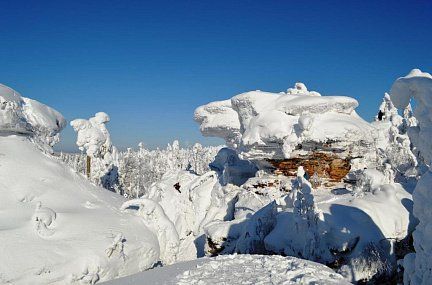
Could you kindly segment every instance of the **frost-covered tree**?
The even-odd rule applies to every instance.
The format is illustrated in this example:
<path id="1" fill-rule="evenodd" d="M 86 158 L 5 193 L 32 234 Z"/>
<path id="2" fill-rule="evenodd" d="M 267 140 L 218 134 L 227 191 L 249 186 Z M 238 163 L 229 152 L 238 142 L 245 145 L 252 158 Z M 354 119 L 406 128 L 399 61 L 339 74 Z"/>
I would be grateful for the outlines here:
<path id="1" fill-rule="evenodd" d="M 413 213 L 418 218 L 419 222 L 413 234 L 414 241 L 415 255 L 408 255 L 404 260 L 405 273 L 404 280 L 405 284 L 432 284 L 432 212 L 431 208 L 432 202 L 432 172 L 429 167 L 429 171 L 422 175 L 413 193 L 413 200 L 414 204 Z M 414 114 L 419 123 L 415 131 L 409 133 L 413 143 L 418 150 L 421 156 L 425 159 L 425 162 L 430 168 L 432 161 L 432 74 L 425 73 L 415 68 L 406 76 L 396 80 L 391 89 L 391 97 L 396 107 L 403 108 L 407 107 L 411 99 L 415 99 L 417 103 Z"/>
<path id="2" fill-rule="evenodd" d="M 390 121 L 392 116 L 397 115 L 398 115 L 398 112 L 393 103 L 391 100 L 389 93 L 385 93 L 383 100 L 383 101 L 380 106 L 379 109 L 378 113 L 375 118 L 376 121 Z"/>
<path id="3" fill-rule="evenodd" d="M 197 174 L 201 175 L 210 170 L 209 165 L 214 159 L 221 147 L 216 147 L 210 146 L 204 147 L 200 144 L 196 144 L 192 147 L 182 148 L 177 141 L 170 144 L 164 149 L 148 150 L 143 143 L 139 144 L 137 149 L 129 148 L 125 151 L 118 152 L 115 166 L 118 167 L 118 179 L 117 192 L 130 198 L 135 198 L 140 197 L 149 190 L 152 184 L 161 180 L 163 175 L 169 172 L 175 172 L 181 170 L 188 170 Z M 62 160 L 78 172 L 85 174 L 85 170 L 86 154 L 78 154 L 62 153 L 59 155 Z M 98 160 L 92 159 L 92 170 L 95 166 L 93 164 Z"/>
<path id="4" fill-rule="evenodd" d="M 91 159 L 90 177 L 93 182 L 109 190 L 115 191 L 118 180 L 118 155 L 117 150 L 112 144 L 109 132 L 106 126 L 110 119 L 106 113 L 102 112 L 97 112 L 94 117 L 87 120 L 85 119 L 78 119 L 71 121 L 71 125 L 77 133 L 77 139 L 76 143 L 81 151 L 85 151 L 86 155 Z"/>
<path id="5" fill-rule="evenodd" d="M 297 171 L 297 176 L 293 182 L 291 197 L 293 204 L 293 211 L 295 223 L 294 233 L 292 236 L 295 238 L 292 243 L 292 247 L 285 249 L 285 254 L 290 255 L 299 255 L 303 258 L 311 260 L 319 261 L 325 258 L 326 253 L 320 244 L 321 240 L 320 223 L 323 219 L 323 215 L 316 206 L 312 192 L 312 184 L 304 177 L 305 173 L 304 167 L 300 166 Z M 299 237 L 303 237 L 300 240 Z"/>
<path id="6" fill-rule="evenodd" d="M 384 171 L 389 171 L 388 167 L 391 166 L 392 169 L 399 173 L 399 179 L 408 176 L 415 175 L 417 164 L 418 166 L 417 158 L 412 151 L 410 138 L 407 133 L 408 129 L 407 125 L 413 123 L 415 119 L 412 115 L 409 114 L 409 110 L 404 112 L 405 117 L 400 116 L 398 113 L 398 109 L 395 107 L 389 94 L 385 93 L 382 104 L 380 106 L 376 121 L 386 127 L 381 129 L 384 133 L 385 141 L 377 148 L 378 168 Z"/>

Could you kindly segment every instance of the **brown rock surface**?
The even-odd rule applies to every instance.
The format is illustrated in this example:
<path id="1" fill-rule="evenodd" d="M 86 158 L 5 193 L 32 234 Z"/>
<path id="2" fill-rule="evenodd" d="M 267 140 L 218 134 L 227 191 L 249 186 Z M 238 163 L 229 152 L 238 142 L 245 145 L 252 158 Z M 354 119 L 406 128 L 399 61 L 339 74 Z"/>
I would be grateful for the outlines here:
<path id="1" fill-rule="evenodd" d="M 333 182 L 340 182 L 348 173 L 351 167 L 349 158 L 341 158 L 336 155 L 322 152 L 312 152 L 310 154 L 293 158 L 281 160 L 268 160 L 275 169 L 275 172 L 283 174 L 287 176 L 295 176 L 299 166 L 302 166 L 311 178 L 317 172 L 318 177 Z"/>

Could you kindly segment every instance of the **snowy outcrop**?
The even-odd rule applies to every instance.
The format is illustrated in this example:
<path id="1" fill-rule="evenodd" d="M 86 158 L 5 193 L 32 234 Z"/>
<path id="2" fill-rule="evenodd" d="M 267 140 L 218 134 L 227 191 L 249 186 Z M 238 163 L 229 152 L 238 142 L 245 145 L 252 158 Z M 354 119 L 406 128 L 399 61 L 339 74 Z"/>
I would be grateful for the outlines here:
<path id="1" fill-rule="evenodd" d="M 228 145 L 237 149 L 244 158 L 251 159 L 284 159 L 293 156 L 294 151 L 299 149 L 303 143 L 315 142 L 319 143 L 340 142 L 347 144 L 354 142 L 362 142 L 366 145 L 373 143 L 373 127 L 358 116 L 354 110 L 358 105 L 355 99 L 342 96 L 321 96 L 318 92 L 308 91 L 304 84 L 297 82 L 295 87 L 290 89 L 285 93 L 274 93 L 258 91 L 252 91 L 237 95 L 229 100 L 210 103 L 195 109 L 195 119 L 200 125 L 201 132 L 207 136 L 214 136 L 224 138 Z"/>
<path id="2" fill-rule="evenodd" d="M 59 141 L 59 133 L 66 125 L 66 121 L 60 113 L 53 109 L 35 100 L 23 97 L 17 92 L 11 88 L 4 85 L 0 84 L 0 131 L 3 132 L 23 134 L 32 134 L 45 144 L 52 146 Z"/>
<path id="3" fill-rule="evenodd" d="M 414 69 L 406 76 L 396 80 L 393 85 L 390 92 L 392 100 L 396 107 L 401 108 L 407 107 L 413 98 L 416 102 L 414 111 L 414 115 L 418 121 L 418 126 L 414 126 L 409 133 L 412 142 L 419 152 L 420 156 L 424 158 L 426 164 L 430 167 L 432 160 L 432 75 L 428 73 L 422 72 L 418 69 Z M 406 284 L 428 284 L 432 283 L 432 215 L 431 207 L 432 201 L 432 193 L 431 189 L 432 181 L 432 173 L 430 169 L 421 178 L 417 184 L 413 194 L 414 208 L 414 216 L 419 219 L 419 223 L 416 228 L 413 234 L 416 253 L 414 259 L 411 255 L 405 260 L 404 265 L 408 269 L 405 278 Z M 407 264 L 412 260 L 415 264 Z"/>
<path id="4" fill-rule="evenodd" d="M 237 113 L 233 110 L 232 104 L 230 100 L 213 102 L 198 108 L 195 112 L 194 118 L 200 125 L 200 130 L 204 136 L 214 136 L 221 137 L 231 146 L 236 146 L 241 136 L 240 131 L 240 124 Z"/>

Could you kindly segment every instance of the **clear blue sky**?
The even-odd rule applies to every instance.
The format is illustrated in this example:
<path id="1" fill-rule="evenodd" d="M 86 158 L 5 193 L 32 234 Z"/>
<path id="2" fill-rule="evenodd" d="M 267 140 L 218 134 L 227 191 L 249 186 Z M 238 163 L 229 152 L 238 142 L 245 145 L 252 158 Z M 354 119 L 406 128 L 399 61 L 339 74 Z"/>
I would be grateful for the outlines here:
<path id="1" fill-rule="evenodd" d="M 230 97 L 248 90 L 284 91 L 298 81 L 304 82 L 309 88 L 328 95 L 348 95 L 360 100 L 358 111 L 368 121 L 375 114 L 384 92 L 388 90 L 395 79 L 416 67 L 432 72 L 432 1 L 194 1 L 14 1 L 0 1 L 0 82 L 14 88 L 25 96 L 38 100 L 56 108 L 69 120 L 80 117 L 87 118 L 98 111 L 106 111 L 111 117 L 110 128 L 114 143 L 120 147 L 135 146 L 140 140 L 152 147 L 162 146 L 176 138 L 186 144 L 200 141 L 206 144 L 219 141 L 203 138 L 192 118 L 194 109 L 201 104 Z M 63 142 L 60 147 L 67 150 L 75 150 L 73 132 L 69 126 L 63 133 Z"/>

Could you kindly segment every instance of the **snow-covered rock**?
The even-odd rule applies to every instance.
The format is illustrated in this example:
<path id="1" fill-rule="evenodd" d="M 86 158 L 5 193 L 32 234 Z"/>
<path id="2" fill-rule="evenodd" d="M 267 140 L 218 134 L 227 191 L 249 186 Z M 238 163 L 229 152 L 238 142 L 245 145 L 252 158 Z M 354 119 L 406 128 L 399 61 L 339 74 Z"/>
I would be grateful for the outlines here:
<path id="1" fill-rule="evenodd" d="M 367 145 L 373 143 L 374 133 L 374 128 L 358 116 L 354 110 L 358 104 L 355 99 L 342 96 L 321 96 L 316 92 L 311 92 L 301 83 L 297 83 L 295 87 L 290 89 L 285 93 L 274 93 L 258 91 L 252 91 L 237 95 L 229 100 L 210 103 L 195 109 L 195 119 L 200 125 L 201 132 L 205 135 L 224 138 L 229 146 L 236 148 L 244 158 L 253 159 L 278 159 L 289 158 L 296 149 L 304 142 L 318 142 L 322 143 L 340 141 L 345 143 L 362 142 Z"/>
<path id="2" fill-rule="evenodd" d="M 59 141 L 59 133 L 66 125 L 66 121 L 60 113 L 53 109 L 35 100 L 23 97 L 17 92 L 11 88 L 4 85 L 0 84 L 0 131 L 4 133 L 7 132 L 12 133 L 33 134 L 44 143 L 52 146 Z"/>

